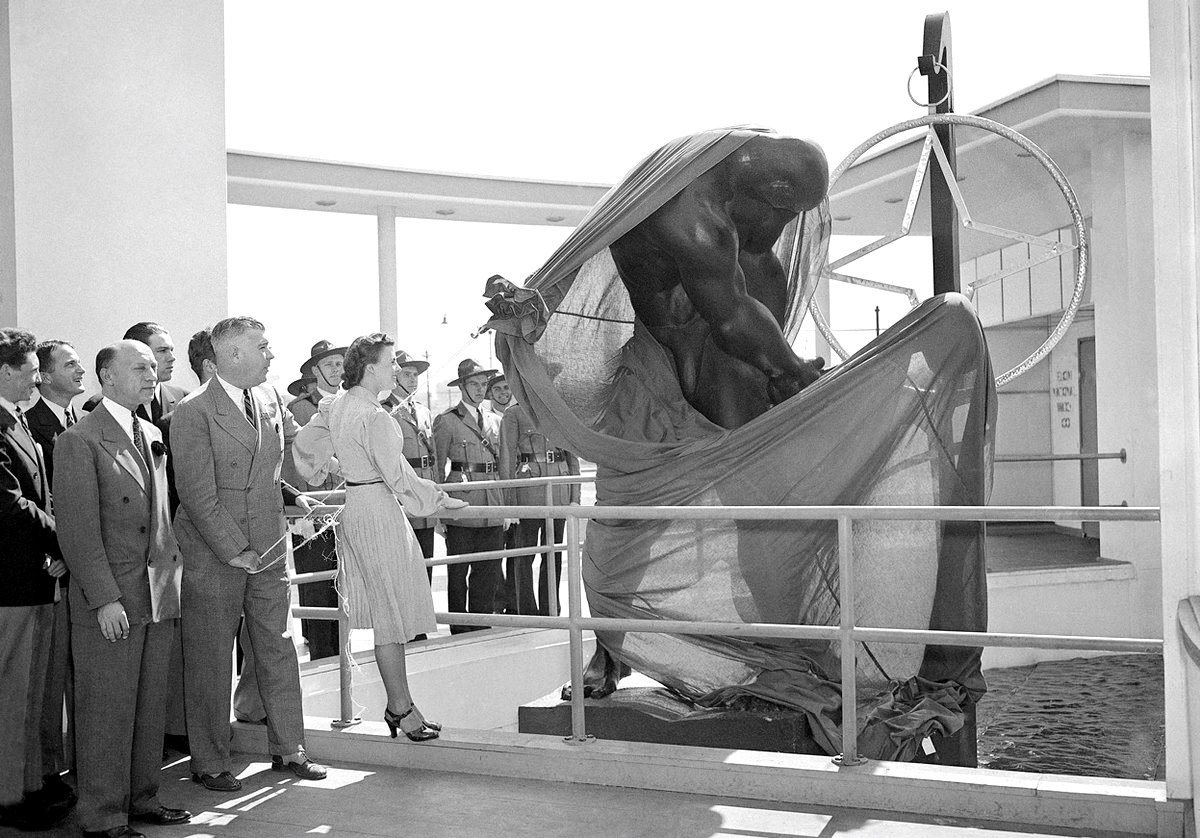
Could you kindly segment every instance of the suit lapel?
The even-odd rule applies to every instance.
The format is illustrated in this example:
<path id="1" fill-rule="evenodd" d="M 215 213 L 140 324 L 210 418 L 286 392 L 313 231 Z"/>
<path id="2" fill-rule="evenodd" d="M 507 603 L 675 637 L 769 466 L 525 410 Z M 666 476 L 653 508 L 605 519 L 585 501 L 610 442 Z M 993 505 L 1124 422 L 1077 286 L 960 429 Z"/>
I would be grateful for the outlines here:
<path id="1" fill-rule="evenodd" d="M 257 450 L 259 441 L 259 432 L 247 421 L 242 405 L 235 405 L 221 384 L 214 378 L 209 383 L 207 390 L 214 408 L 216 422 L 252 454 Z"/>
<path id="2" fill-rule="evenodd" d="M 129 436 L 107 409 L 98 406 L 95 412 L 102 412 L 101 445 L 119 465 L 128 472 L 145 494 L 150 495 L 147 483 L 148 474 L 139 455 L 134 452 L 132 441 Z"/>
<path id="3" fill-rule="evenodd" d="M 12 426 L 8 432 L 9 436 L 12 441 L 40 472 L 42 464 L 39 450 L 31 433 L 22 428 L 20 422 L 15 415 L 11 414 L 4 408 L 0 406 L 0 411 L 12 422 Z"/>

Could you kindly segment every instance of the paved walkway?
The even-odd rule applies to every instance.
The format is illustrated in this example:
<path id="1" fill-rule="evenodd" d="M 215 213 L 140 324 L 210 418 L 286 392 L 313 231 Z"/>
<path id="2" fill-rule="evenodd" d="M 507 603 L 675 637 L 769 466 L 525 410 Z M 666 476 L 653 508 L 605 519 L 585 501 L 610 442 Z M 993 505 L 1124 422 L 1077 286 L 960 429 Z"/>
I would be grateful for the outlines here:
<path id="1" fill-rule="evenodd" d="M 366 836 L 404 836 L 408 838 L 762 838 L 918 838 L 1076 836 L 1121 838 L 1120 834 L 1064 830 L 1042 831 L 1025 827 L 965 820 L 908 818 L 848 809 L 824 809 L 673 793 L 343 764 L 334 766 L 325 782 L 302 782 L 270 770 L 268 763 L 243 759 L 237 763 L 245 786 L 238 795 L 223 795 L 208 791 L 190 781 L 185 760 L 165 766 L 161 797 L 167 805 L 187 807 L 195 815 L 191 824 L 173 827 L 138 827 L 151 838 L 278 838 L 282 836 L 325 835 L 347 838 Z M 80 834 L 73 817 L 53 832 L 40 834 L 75 838 Z M 0 828 L 3 838 L 26 834 Z M 418 747 L 399 742 L 396 747 Z"/>

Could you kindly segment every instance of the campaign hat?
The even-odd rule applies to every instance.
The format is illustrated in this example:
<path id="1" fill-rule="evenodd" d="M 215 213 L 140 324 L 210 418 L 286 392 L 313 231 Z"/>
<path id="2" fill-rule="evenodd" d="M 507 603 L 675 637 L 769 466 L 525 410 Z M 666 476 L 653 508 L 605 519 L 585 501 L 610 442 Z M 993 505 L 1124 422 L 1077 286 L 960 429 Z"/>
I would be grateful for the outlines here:
<path id="1" fill-rule="evenodd" d="M 310 348 L 310 358 L 301 364 L 300 371 L 302 376 L 315 377 L 315 368 L 318 363 L 328 357 L 335 355 L 344 355 L 349 351 L 347 346 L 335 347 L 329 340 L 320 340 Z"/>
<path id="2" fill-rule="evenodd" d="M 303 376 L 288 384 L 286 389 L 288 393 L 295 397 L 305 396 L 307 384 L 316 382 L 316 378 L 312 376 Z"/>
<path id="3" fill-rule="evenodd" d="M 414 367 L 418 375 L 425 372 L 430 366 L 429 362 L 415 358 L 404 350 L 400 349 L 395 352 L 395 363 L 401 367 Z"/>
<path id="4" fill-rule="evenodd" d="M 454 387 L 460 387 L 463 381 L 467 378 L 483 375 L 490 377 L 499 372 L 497 369 L 486 369 L 472 359 L 465 359 L 458 364 L 458 377 L 449 382 L 447 386 Z"/>

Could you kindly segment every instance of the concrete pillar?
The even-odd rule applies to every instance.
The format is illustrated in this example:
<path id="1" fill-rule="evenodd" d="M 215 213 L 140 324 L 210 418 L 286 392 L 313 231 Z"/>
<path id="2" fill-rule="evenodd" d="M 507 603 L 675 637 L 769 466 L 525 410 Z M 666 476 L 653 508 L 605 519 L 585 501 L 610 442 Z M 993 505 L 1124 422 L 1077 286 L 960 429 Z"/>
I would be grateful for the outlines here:
<path id="1" fill-rule="evenodd" d="M 30 329 L 39 337 L 72 340 L 88 365 L 99 347 L 120 337 L 128 326 L 142 319 L 162 322 L 182 349 L 191 333 L 227 314 L 223 3 L 219 0 L 192 0 L 186 3 L 148 3 L 129 0 L 9 0 L 0 49 L 4 53 L 0 75 L 0 131 L 9 142 L 0 158 L 0 252 L 0 320 Z M 196 385 L 185 363 L 175 365 L 178 384 Z"/>
<path id="2" fill-rule="evenodd" d="M 398 310 L 396 213 L 395 207 L 379 207 L 377 211 L 378 260 L 379 264 L 378 276 L 379 284 L 380 330 L 399 341 Z"/>
<path id="3" fill-rule="evenodd" d="M 1153 248 L 1155 214 L 1153 210 L 1150 183 L 1151 145 L 1148 135 L 1123 133 L 1097 146 L 1092 158 L 1092 296 L 1095 312 L 1098 451 L 1111 452 L 1127 449 L 1128 461 L 1102 460 L 1098 467 L 1101 505 L 1157 506 L 1159 502 L 1159 391 L 1155 368 L 1159 354 L 1155 319 L 1157 290 Z M 1134 636 L 1161 636 L 1161 555 L 1155 547 L 1159 535 L 1157 523 L 1104 523 L 1100 527 L 1102 557 L 1131 562 L 1137 569 L 1133 600 L 1129 602 L 1130 630 Z"/>
<path id="4" fill-rule="evenodd" d="M 1200 292 L 1197 262 L 1200 253 L 1200 8 L 1186 0 L 1151 0 L 1149 7 L 1151 72 L 1151 118 L 1153 129 L 1153 231 L 1158 363 L 1159 433 L 1163 467 L 1160 473 L 1163 628 L 1165 651 L 1167 796 L 1179 799 L 1200 799 L 1197 764 L 1200 759 L 1200 682 L 1199 671 L 1182 650 L 1176 625 L 1177 603 L 1186 596 L 1200 594 L 1200 382 L 1196 373 L 1200 370 Z"/>

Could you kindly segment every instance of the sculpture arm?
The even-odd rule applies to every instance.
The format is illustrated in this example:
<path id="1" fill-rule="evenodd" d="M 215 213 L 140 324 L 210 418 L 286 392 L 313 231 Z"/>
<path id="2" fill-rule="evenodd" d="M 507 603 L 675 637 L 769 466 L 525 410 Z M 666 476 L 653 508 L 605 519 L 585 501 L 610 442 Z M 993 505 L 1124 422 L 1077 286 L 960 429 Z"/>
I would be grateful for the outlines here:
<path id="1" fill-rule="evenodd" d="M 770 379 L 769 392 L 773 403 L 781 402 L 818 378 L 818 368 L 801 360 L 788 345 L 779 323 L 768 307 L 749 293 L 739 257 L 738 233 L 732 221 L 719 205 L 702 192 L 691 194 L 685 192 L 658 222 L 665 248 L 675 261 L 683 288 L 693 306 L 711 327 L 714 341 L 724 352 L 762 371 Z"/>

